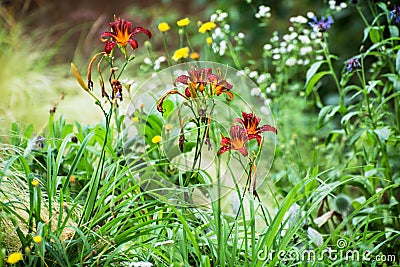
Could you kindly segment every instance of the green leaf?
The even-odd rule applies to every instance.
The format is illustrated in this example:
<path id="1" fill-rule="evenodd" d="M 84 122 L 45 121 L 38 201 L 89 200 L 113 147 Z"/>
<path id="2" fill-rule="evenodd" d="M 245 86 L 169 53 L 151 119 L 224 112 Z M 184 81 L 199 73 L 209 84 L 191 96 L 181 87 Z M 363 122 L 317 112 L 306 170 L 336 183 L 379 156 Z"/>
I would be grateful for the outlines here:
<path id="1" fill-rule="evenodd" d="M 363 128 L 359 130 L 354 134 L 353 135 L 349 142 L 349 145 L 352 146 L 356 141 L 357 143 L 357 141 L 366 130 L 367 129 Z"/>
<path id="2" fill-rule="evenodd" d="M 309 69 L 308 70 L 306 76 L 306 85 L 310 79 L 315 75 L 322 64 L 326 62 L 327 61 L 320 61 L 313 63 Z"/>
<path id="3" fill-rule="evenodd" d="M 322 108 L 319 114 L 318 119 L 319 124 L 318 122 L 319 127 L 322 127 L 328 123 L 339 110 L 340 108 L 341 107 L 339 105 L 335 106 L 330 105 L 332 106 L 326 106 Z"/>
<path id="4" fill-rule="evenodd" d="M 167 118 L 169 114 L 173 111 L 175 106 L 173 101 L 169 100 L 170 99 L 166 99 L 162 104 L 162 107 L 164 111 L 163 116 L 165 118 Z"/>
<path id="5" fill-rule="evenodd" d="M 324 71 L 316 74 L 306 83 L 306 88 L 305 88 L 307 97 L 310 94 L 314 88 L 315 84 L 324 76 L 330 73 L 329 71 Z"/>
<path id="6" fill-rule="evenodd" d="M 384 26 L 379 27 L 377 26 L 373 26 L 375 27 L 370 27 L 369 36 L 370 39 L 373 44 L 378 43 L 380 40 L 381 30 L 383 33 L 384 27 Z"/>
<path id="7" fill-rule="evenodd" d="M 399 49 L 396 55 L 395 65 L 397 74 L 400 74 L 400 51 Z M 397 27 L 396 28 L 397 30 Z"/>
<path id="8" fill-rule="evenodd" d="M 392 38 L 399 37 L 399 30 L 397 26 L 391 25 L 389 27 L 390 34 Z"/>
<path id="9" fill-rule="evenodd" d="M 342 125 L 348 122 L 350 119 L 352 117 L 359 114 L 361 112 L 359 111 L 355 111 L 353 112 L 348 113 L 341 119 L 341 123 Z"/>
<path id="10" fill-rule="evenodd" d="M 388 140 L 391 134 L 391 131 L 389 127 L 387 125 L 386 127 L 378 128 L 380 129 L 375 129 L 374 131 L 377 135 L 380 141 L 384 143 Z"/>

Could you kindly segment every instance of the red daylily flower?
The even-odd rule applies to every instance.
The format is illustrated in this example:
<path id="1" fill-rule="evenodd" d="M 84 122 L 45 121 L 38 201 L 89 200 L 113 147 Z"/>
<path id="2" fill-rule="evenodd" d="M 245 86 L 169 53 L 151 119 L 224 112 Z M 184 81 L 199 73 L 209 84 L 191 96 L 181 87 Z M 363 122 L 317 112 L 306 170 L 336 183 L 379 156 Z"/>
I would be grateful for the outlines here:
<path id="1" fill-rule="evenodd" d="M 137 49 L 138 45 L 137 41 L 132 37 L 140 32 L 144 33 L 151 39 L 151 32 L 143 27 L 134 27 L 132 30 L 132 23 L 123 19 L 118 19 L 114 18 L 114 22 L 110 22 L 111 31 L 102 33 L 100 39 L 103 42 L 105 42 L 105 52 L 109 55 L 117 43 L 121 47 L 126 47 L 129 43 L 133 49 Z"/>
<path id="2" fill-rule="evenodd" d="M 227 82 L 225 78 L 224 80 L 222 77 L 222 74 L 220 69 L 218 69 L 218 75 L 212 74 L 208 76 L 208 81 L 211 83 L 212 87 L 214 93 L 218 96 L 223 93 L 228 94 L 229 98 L 229 100 L 232 100 L 233 99 L 233 95 L 230 91 L 233 87 L 233 85 Z"/>
<path id="3" fill-rule="evenodd" d="M 229 150 L 238 150 L 243 156 L 247 156 L 248 155 L 248 151 L 245 147 L 246 142 L 249 140 L 248 137 L 246 129 L 243 128 L 238 125 L 235 125 L 231 127 L 230 132 L 230 138 L 226 137 L 222 137 L 222 139 L 220 143 L 221 147 L 218 152 L 217 154 L 220 155 L 225 152 Z"/>
<path id="4" fill-rule="evenodd" d="M 221 71 L 218 70 L 219 75 L 212 74 L 212 68 L 193 68 L 187 73 L 190 75 L 182 75 L 178 77 L 175 81 L 176 84 L 178 82 L 189 86 L 185 89 L 185 95 L 188 97 L 197 97 L 197 92 L 203 93 L 206 85 L 210 83 L 212 90 L 212 94 L 219 95 L 223 93 L 227 93 L 231 101 L 233 98 L 233 94 L 228 91 L 234 87 L 224 79 L 222 79 Z"/>
<path id="5" fill-rule="evenodd" d="M 181 83 L 189 86 L 185 89 L 185 95 L 188 97 L 196 97 L 196 93 L 195 91 L 203 92 L 204 88 L 207 83 L 207 77 L 212 74 L 212 69 L 210 68 L 193 68 L 187 73 L 190 75 L 180 75 L 180 76 L 176 78 L 175 83 Z"/>
<path id="6" fill-rule="evenodd" d="M 256 138 L 258 145 L 260 145 L 262 137 L 260 133 L 269 131 L 273 132 L 277 135 L 277 130 L 274 126 L 266 125 L 258 126 L 261 120 L 259 117 L 258 117 L 253 113 L 248 113 L 242 112 L 242 117 L 244 118 L 237 118 L 234 120 L 242 124 L 245 129 L 246 129 L 249 141 L 250 140 Z"/>

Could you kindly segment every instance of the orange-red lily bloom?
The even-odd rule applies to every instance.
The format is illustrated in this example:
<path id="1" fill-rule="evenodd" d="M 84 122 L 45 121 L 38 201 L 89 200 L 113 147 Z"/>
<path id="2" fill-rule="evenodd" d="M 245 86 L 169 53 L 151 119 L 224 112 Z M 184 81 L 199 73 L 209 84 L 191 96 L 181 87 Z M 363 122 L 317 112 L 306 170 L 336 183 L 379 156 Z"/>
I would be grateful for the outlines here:
<path id="1" fill-rule="evenodd" d="M 231 127 L 230 132 L 230 138 L 226 137 L 222 137 L 221 144 L 220 142 L 221 147 L 219 150 L 217 154 L 220 155 L 225 152 L 229 150 L 238 150 L 243 156 L 247 156 L 248 152 L 245 146 L 246 142 L 249 140 L 248 137 L 246 130 L 238 125 L 235 125 Z"/>
<path id="2" fill-rule="evenodd" d="M 137 41 L 133 38 L 137 33 L 141 32 L 145 34 L 151 39 L 151 32 L 143 27 L 132 27 L 132 23 L 123 19 L 116 19 L 115 17 L 114 22 L 110 22 L 111 31 L 101 33 L 100 41 L 105 42 L 105 53 L 110 54 L 113 49 L 117 44 L 121 47 L 126 47 L 129 43 L 133 49 L 137 49 L 138 45 Z"/>
<path id="3" fill-rule="evenodd" d="M 191 94 L 195 94 L 194 90 L 195 91 L 203 92 L 206 85 L 208 81 L 207 82 L 207 77 L 212 74 L 212 69 L 210 68 L 193 68 L 187 72 L 190 75 L 180 75 L 180 76 L 176 78 L 175 83 L 181 83 L 189 86 L 185 89 L 185 95 L 188 97 L 194 97 L 196 96 Z"/>
<path id="4" fill-rule="evenodd" d="M 211 83 L 213 92 L 218 96 L 223 93 L 228 94 L 229 98 L 229 100 L 232 100 L 233 98 L 233 94 L 229 91 L 234 87 L 224 79 L 222 78 L 222 74 L 220 69 L 218 69 L 218 75 L 212 74 L 208 76 L 208 81 Z"/>
<path id="5" fill-rule="evenodd" d="M 261 120 L 259 117 L 258 117 L 253 113 L 248 113 L 242 112 L 242 117 L 244 118 L 237 118 L 234 120 L 240 123 L 241 123 L 246 130 L 247 131 L 248 139 L 250 140 L 255 138 L 257 140 L 258 144 L 259 145 L 260 145 L 262 137 L 260 134 L 263 132 L 271 131 L 277 134 L 277 130 L 274 126 L 266 125 L 258 126 Z"/>
<path id="6" fill-rule="evenodd" d="M 188 86 L 185 91 L 185 95 L 188 97 L 196 97 L 196 92 L 203 92 L 207 84 L 211 85 L 212 90 L 211 94 L 214 95 L 214 94 L 218 96 L 222 93 L 228 93 L 231 100 L 233 99 L 233 94 L 228 91 L 234 87 L 224 79 L 221 78 L 221 73 L 218 69 L 219 75 L 212 74 L 212 68 L 193 68 L 187 73 L 190 75 L 182 75 L 178 77 L 175 81 L 175 83 L 179 82 Z"/>

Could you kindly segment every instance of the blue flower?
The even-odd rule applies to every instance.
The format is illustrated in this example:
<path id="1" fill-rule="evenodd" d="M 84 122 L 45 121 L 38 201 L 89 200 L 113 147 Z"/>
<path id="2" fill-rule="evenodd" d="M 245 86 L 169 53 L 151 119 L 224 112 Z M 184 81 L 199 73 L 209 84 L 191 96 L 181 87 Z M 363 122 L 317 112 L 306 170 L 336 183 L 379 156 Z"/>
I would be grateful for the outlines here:
<path id="1" fill-rule="evenodd" d="M 394 22 L 397 24 L 400 24 L 400 5 L 396 5 L 398 6 L 395 6 L 393 10 L 390 12 L 389 16 L 392 21 L 394 18 Z"/>
<path id="2" fill-rule="evenodd" d="M 329 29 L 334 22 L 332 17 L 330 16 L 326 19 L 326 21 L 324 17 L 320 18 L 322 19 L 318 21 L 317 17 L 314 17 L 309 23 L 310 26 L 314 28 L 312 29 L 316 32 L 324 32 Z"/>
<path id="3" fill-rule="evenodd" d="M 352 58 L 346 62 L 346 69 L 348 72 L 352 72 L 353 70 L 361 68 L 361 64 L 359 60 L 359 58 L 354 57 Z"/>

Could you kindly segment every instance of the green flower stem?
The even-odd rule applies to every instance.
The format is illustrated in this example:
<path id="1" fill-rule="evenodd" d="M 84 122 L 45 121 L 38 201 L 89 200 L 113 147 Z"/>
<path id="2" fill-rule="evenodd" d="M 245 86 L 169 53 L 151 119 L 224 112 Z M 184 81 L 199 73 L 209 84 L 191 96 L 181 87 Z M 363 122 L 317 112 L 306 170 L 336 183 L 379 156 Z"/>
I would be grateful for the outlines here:
<path id="1" fill-rule="evenodd" d="M 323 50 L 326 61 L 328 65 L 330 73 L 334 80 L 336 86 L 338 90 L 339 96 L 340 94 L 339 104 L 340 108 L 340 112 L 342 113 L 345 111 L 341 108 L 345 108 L 344 99 L 344 94 L 341 86 L 340 85 L 338 78 L 335 71 L 333 67 L 333 64 L 331 59 L 326 35 L 324 35 Z"/>
<path id="2" fill-rule="evenodd" d="M 357 10 L 364 23 L 366 26 L 366 27 L 370 27 L 370 25 L 368 21 L 360 8 L 358 4 L 357 3 L 356 8 Z"/>
<path id="3" fill-rule="evenodd" d="M 171 66 L 172 65 L 170 56 L 167 43 L 167 40 L 164 32 L 162 32 L 162 36 L 163 44 L 167 60 L 169 66 Z"/>
<path id="4" fill-rule="evenodd" d="M 237 69 L 242 69 L 242 67 L 239 59 L 235 51 L 234 52 L 234 48 L 231 41 L 230 42 L 229 38 L 225 38 L 226 43 L 227 42 L 229 49 L 230 55 L 232 58 Z"/>
<path id="5" fill-rule="evenodd" d="M 187 29 L 185 28 L 187 27 L 184 27 L 184 31 L 187 43 L 190 50 L 191 51 L 193 52 L 194 50 L 191 44 Z"/>

